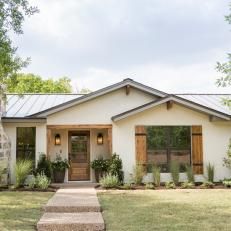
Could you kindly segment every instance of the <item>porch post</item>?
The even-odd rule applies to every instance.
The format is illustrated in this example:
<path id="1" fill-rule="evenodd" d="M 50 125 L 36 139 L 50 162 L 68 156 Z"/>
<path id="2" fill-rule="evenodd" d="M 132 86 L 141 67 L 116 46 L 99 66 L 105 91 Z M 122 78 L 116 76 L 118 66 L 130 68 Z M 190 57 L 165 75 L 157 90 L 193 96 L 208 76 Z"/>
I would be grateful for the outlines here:
<path id="1" fill-rule="evenodd" d="M 108 141 L 109 149 L 109 153 L 112 154 L 112 128 L 108 128 Z"/>
<path id="2" fill-rule="evenodd" d="M 51 129 L 47 127 L 47 157 L 50 158 L 50 151 L 51 147 L 50 149 L 51 145 Z"/>

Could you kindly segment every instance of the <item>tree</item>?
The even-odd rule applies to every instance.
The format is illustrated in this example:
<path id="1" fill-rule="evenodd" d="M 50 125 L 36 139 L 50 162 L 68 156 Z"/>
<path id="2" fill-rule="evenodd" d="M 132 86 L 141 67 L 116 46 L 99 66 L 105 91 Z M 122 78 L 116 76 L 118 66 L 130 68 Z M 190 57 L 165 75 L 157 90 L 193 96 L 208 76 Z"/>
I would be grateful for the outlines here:
<path id="1" fill-rule="evenodd" d="M 13 79 L 7 79 L 6 84 L 8 93 L 20 93 L 18 94 L 27 93 L 70 93 L 72 89 L 71 85 L 71 81 L 69 78 L 65 77 L 59 78 L 58 80 L 48 79 L 42 79 L 40 76 L 32 74 L 17 74 L 15 78 Z"/>
<path id="2" fill-rule="evenodd" d="M 0 0 L 0 89 L 3 91 L 2 86 L 6 81 L 7 79 L 11 78 L 15 78 L 15 75 L 19 70 L 27 65 L 30 59 L 23 60 L 16 54 L 17 48 L 13 46 L 12 42 L 9 35 L 9 32 L 13 32 L 17 34 L 23 34 L 22 28 L 22 24 L 26 16 L 30 16 L 39 11 L 36 7 L 31 7 L 28 0 Z"/>
<path id="3" fill-rule="evenodd" d="M 223 76 L 216 81 L 217 85 L 221 87 L 227 87 L 231 86 L 231 53 L 228 53 L 228 61 L 224 63 L 217 62 L 217 64 L 216 68 Z M 231 24 L 231 12 L 229 15 L 225 16 L 225 20 L 230 24 Z M 227 105 L 231 106 L 231 100 L 229 99 L 225 99 L 224 102 Z M 231 3 L 230 5 L 230 13 L 231 11 Z"/>

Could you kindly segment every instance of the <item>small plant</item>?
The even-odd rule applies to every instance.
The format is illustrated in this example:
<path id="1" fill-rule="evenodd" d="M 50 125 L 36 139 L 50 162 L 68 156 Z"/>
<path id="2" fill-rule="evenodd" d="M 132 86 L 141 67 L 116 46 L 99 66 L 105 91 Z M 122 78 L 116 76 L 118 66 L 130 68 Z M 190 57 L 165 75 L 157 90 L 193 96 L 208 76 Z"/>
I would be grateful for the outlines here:
<path id="1" fill-rule="evenodd" d="M 161 168 L 156 165 L 153 165 L 152 169 L 153 177 L 154 185 L 158 187 L 160 186 L 160 176 Z"/>
<path id="2" fill-rule="evenodd" d="M 91 168 L 95 170 L 95 174 L 96 182 L 99 182 L 99 179 L 104 176 L 102 175 L 106 172 L 107 172 L 109 165 L 109 160 L 106 160 L 101 157 L 99 157 L 99 158 L 92 161 L 91 164 Z"/>
<path id="3" fill-rule="evenodd" d="M 108 172 L 112 174 L 113 175 L 114 175 L 118 176 L 119 181 L 122 183 L 124 179 L 124 174 L 122 170 L 123 166 L 122 164 L 122 160 L 115 152 L 112 156 L 110 162 L 109 160 Z"/>
<path id="4" fill-rule="evenodd" d="M 186 167 L 186 173 L 188 181 L 188 182 L 193 183 L 195 182 L 195 180 L 192 166 L 188 165 L 186 165 L 185 169 Z"/>
<path id="5" fill-rule="evenodd" d="M 214 186 L 215 186 L 213 182 L 211 182 L 207 181 L 203 183 L 200 187 L 205 189 L 214 188 Z"/>
<path id="6" fill-rule="evenodd" d="M 231 188 L 231 179 L 225 179 L 221 182 L 223 183 L 225 187 L 230 188 Z"/>
<path id="7" fill-rule="evenodd" d="M 61 159 L 63 158 L 59 155 L 57 155 L 55 160 L 51 162 L 51 166 L 53 170 L 63 171 L 70 167 L 69 163 L 67 159 Z"/>
<path id="8" fill-rule="evenodd" d="M 178 162 L 174 161 L 172 161 L 170 165 L 170 173 L 171 171 L 172 180 L 176 186 L 177 185 L 179 184 L 179 180 L 180 166 Z"/>
<path id="9" fill-rule="evenodd" d="M 214 171 L 215 173 L 214 165 L 213 165 L 209 163 L 206 167 L 207 171 L 207 176 L 208 182 L 214 182 Z"/>
<path id="10" fill-rule="evenodd" d="M 31 172 L 33 167 L 33 162 L 31 160 L 25 159 L 21 159 L 16 162 L 15 169 L 16 181 L 15 185 L 16 189 L 18 187 L 24 186 L 24 183 L 27 177 Z"/>
<path id="11" fill-rule="evenodd" d="M 226 165 L 226 167 L 231 169 L 231 138 L 229 141 L 227 152 L 227 158 L 225 158 L 223 159 L 224 165 L 225 167 Z"/>
<path id="12" fill-rule="evenodd" d="M 155 189 L 154 185 L 151 183 L 146 183 L 145 185 L 145 189 Z"/>
<path id="13" fill-rule="evenodd" d="M 166 189 L 176 189 L 176 186 L 174 182 L 166 182 L 165 185 Z"/>
<path id="14" fill-rule="evenodd" d="M 119 182 L 118 177 L 109 173 L 107 174 L 100 179 L 100 183 L 103 188 L 114 188 L 118 187 L 120 183 Z"/>
<path id="15" fill-rule="evenodd" d="M 49 187 L 50 183 L 50 179 L 43 173 L 39 174 L 36 176 L 36 184 L 37 188 L 44 190 L 45 190 Z"/>
<path id="16" fill-rule="evenodd" d="M 51 162 L 48 160 L 46 154 L 42 153 L 41 153 L 39 157 L 39 158 L 36 170 L 35 171 L 35 175 L 40 174 L 43 172 L 48 178 L 51 178 L 52 174 Z"/>
<path id="17" fill-rule="evenodd" d="M 136 164 L 136 165 L 133 170 L 134 174 L 133 172 L 133 180 L 136 185 L 141 185 L 142 183 L 143 178 L 144 174 L 144 169 L 142 164 Z"/>
<path id="18" fill-rule="evenodd" d="M 187 182 L 183 182 L 181 185 L 181 188 L 184 189 L 191 189 L 195 188 L 195 184 L 192 182 L 191 182 L 185 181 Z"/>

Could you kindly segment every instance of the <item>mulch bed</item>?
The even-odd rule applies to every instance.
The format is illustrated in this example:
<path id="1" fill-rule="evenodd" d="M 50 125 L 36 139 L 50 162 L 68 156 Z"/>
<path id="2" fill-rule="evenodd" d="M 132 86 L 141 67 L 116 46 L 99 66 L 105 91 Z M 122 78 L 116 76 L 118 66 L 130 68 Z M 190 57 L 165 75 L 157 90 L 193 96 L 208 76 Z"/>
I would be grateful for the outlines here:
<path id="1" fill-rule="evenodd" d="M 59 188 L 60 187 L 51 186 L 47 187 L 49 188 L 45 190 L 36 188 L 32 189 L 28 188 L 29 187 L 14 188 L 11 186 L 0 186 L 0 191 L 13 191 L 11 192 L 20 191 L 35 192 L 56 192 Z"/>
<path id="2" fill-rule="evenodd" d="M 140 185 L 132 185 L 131 188 L 124 188 L 123 186 L 119 186 L 115 188 L 104 188 L 99 185 L 96 186 L 96 189 L 101 190 L 132 190 L 149 190 L 151 189 L 147 189 L 144 184 Z M 195 187 L 190 189 L 231 189 L 226 187 L 221 183 L 214 183 L 214 187 L 212 188 L 205 188 L 201 186 L 203 184 L 201 183 L 196 183 Z M 156 187 L 153 189 L 150 190 L 170 190 L 166 188 L 165 185 L 160 185 L 162 186 Z M 180 186 L 177 186 L 176 189 L 184 189 Z M 173 190 L 175 189 L 170 189 Z"/>

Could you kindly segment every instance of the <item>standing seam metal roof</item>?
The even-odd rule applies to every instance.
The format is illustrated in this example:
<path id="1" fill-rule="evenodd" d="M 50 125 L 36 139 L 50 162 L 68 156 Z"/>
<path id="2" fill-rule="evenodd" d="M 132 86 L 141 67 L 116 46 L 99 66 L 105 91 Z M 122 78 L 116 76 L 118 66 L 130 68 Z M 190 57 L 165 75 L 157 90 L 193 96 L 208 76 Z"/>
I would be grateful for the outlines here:
<path id="1" fill-rule="evenodd" d="M 3 117 L 12 117 L 21 118 L 29 116 L 40 112 L 60 105 L 67 102 L 80 98 L 84 94 L 26 94 L 22 95 L 14 94 L 7 94 L 6 115 Z M 231 116 L 231 111 L 228 106 L 224 105 L 223 99 L 227 98 L 231 99 L 231 94 L 174 94 L 177 96 L 190 101 L 212 109 L 217 111 Z"/>

